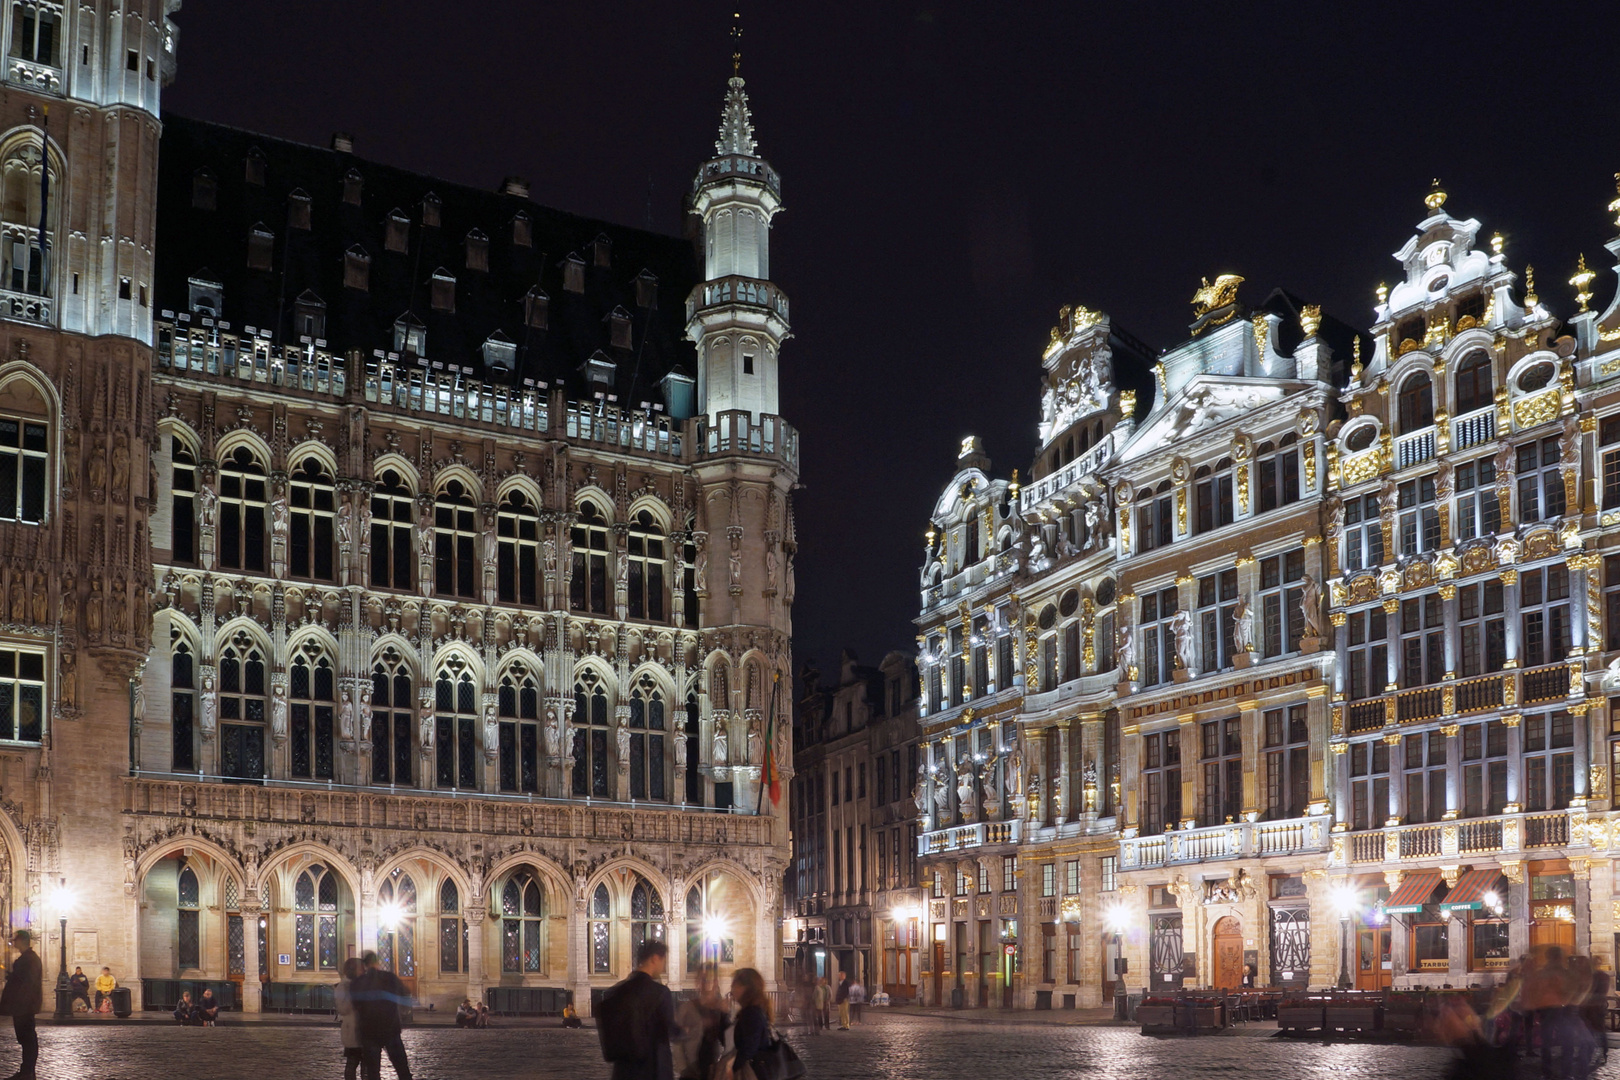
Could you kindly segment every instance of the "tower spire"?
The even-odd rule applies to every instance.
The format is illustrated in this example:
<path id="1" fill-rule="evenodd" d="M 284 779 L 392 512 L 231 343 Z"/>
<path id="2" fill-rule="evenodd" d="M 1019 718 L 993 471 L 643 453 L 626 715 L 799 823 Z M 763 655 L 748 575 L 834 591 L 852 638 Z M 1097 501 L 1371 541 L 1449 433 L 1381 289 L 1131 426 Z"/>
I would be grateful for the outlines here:
<path id="1" fill-rule="evenodd" d="M 734 12 L 733 22 L 730 34 L 733 46 L 732 56 L 733 72 L 733 78 L 740 78 L 740 64 L 742 56 L 741 50 L 742 38 L 741 13 L 740 8 Z"/>

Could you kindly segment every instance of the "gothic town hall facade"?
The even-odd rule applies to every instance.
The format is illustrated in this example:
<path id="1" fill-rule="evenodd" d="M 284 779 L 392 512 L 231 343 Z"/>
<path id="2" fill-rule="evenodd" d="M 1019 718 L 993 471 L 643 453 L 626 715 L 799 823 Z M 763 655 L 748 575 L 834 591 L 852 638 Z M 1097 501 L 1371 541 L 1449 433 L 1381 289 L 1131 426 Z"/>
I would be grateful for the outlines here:
<path id="1" fill-rule="evenodd" d="M 175 75 L 178 0 L 62 5 L 41 1 L 8 23 L 0 124 L 0 589 L 0 903 L 8 926 L 47 930 L 52 973 L 64 917 L 69 965 L 108 966 L 151 1007 L 196 981 L 220 987 L 249 1011 L 317 1004 L 343 958 L 374 947 L 425 1002 L 487 996 L 497 1008 L 551 1012 L 625 976 L 639 941 L 668 939 L 674 985 L 702 962 L 775 970 L 787 809 L 759 793 L 770 764 L 790 776 L 785 694 L 794 581 L 797 435 L 777 414 L 778 351 L 788 334 L 788 300 L 769 279 L 768 240 L 782 185 L 757 150 L 742 79 L 730 79 L 719 138 L 687 194 L 692 237 L 676 240 L 539 206 L 519 178 L 479 191 L 360 159 L 344 135 L 320 149 L 159 114 L 160 89 Z"/>

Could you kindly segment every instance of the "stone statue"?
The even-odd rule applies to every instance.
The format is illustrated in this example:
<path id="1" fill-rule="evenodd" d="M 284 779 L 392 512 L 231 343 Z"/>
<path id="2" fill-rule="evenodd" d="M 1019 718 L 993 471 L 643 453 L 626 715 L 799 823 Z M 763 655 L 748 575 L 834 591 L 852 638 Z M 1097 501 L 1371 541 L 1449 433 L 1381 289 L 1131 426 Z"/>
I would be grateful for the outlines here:
<path id="1" fill-rule="evenodd" d="M 766 584 L 766 592 L 771 593 L 776 593 L 778 585 L 778 558 L 774 544 L 768 544 L 765 552 Z"/>
<path id="2" fill-rule="evenodd" d="M 622 723 L 616 728 L 615 737 L 618 771 L 622 774 L 627 773 L 630 763 L 630 750 L 631 734 L 627 725 Z"/>
<path id="3" fill-rule="evenodd" d="M 49 624 L 49 606 L 43 574 L 36 576 L 32 594 L 32 620 L 34 624 L 42 626 Z"/>
<path id="4" fill-rule="evenodd" d="M 1095 787 L 1098 779 L 1098 774 L 1095 760 L 1088 758 L 1085 762 L 1082 773 L 1083 784 L 1088 787 Z"/>
<path id="5" fill-rule="evenodd" d="M 289 504 L 285 495 L 279 495 L 271 501 L 272 526 L 273 534 L 277 537 L 285 537 L 289 531 L 290 517 Z"/>
<path id="6" fill-rule="evenodd" d="M 929 798 L 924 786 L 920 781 L 912 788 L 912 800 L 920 815 L 926 815 L 929 808 Z M 1620 665 L 1620 658 L 1615 662 Z"/>
<path id="7" fill-rule="evenodd" d="M 495 704 L 490 703 L 485 705 L 483 715 L 483 725 L 484 749 L 487 760 L 493 760 L 498 752 L 498 723 Z"/>
<path id="8" fill-rule="evenodd" d="M 336 526 L 337 539 L 340 547 L 346 548 L 352 545 L 353 539 L 354 506 L 348 502 L 344 502 L 337 513 Z"/>
<path id="9" fill-rule="evenodd" d="M 1192 617 L 1190 613 L 1184 609 L 1178 611 L 1169 623 L 1174 638 L 1177 665 L 1191 674 L 1196 673 L 1195 664 Z"/>
<path id="10" fill-rule="evenodd" d="M 763 763 L 763 742 L 759 715 L 755 713 L 749 716 L 746 734 L 747 762 L 755 765 Z"/>
<path id="11" fill-rule="evenodd" d="M 716 717 L 714 724 L 711 765 L 722 766 L 729 764 L 728 735 L 725 723 L 723 719 Z"/>
<path id="12" fill-rule="evenodd" d="M 1345 519 L 1345 510 L 1342 500 L 1336 496 L 1329 500 L 1329 539 L 1335 541 L 1342 536 Z"/>
<path id="13" fill-rule="evenodd" d="M 19 625 L 28 623 L 28 604 L 20 572 L 12 578 L 10 593 L 10 607 L 11 621 Z"/>
<path id="14" fill-rule="evenodd" d="M 741 552 L 734 547 L 729 558 L 730 586 L 737 588 L 741 588 L 742 564 Z"/>
<path id="15" fill-rule="evenodd" d="M 673 739 L 673 746 L 675 765 L 677 772 L 683 772 L 687 769 L 688 753 L 688 742 L 686 736 L 677 732 Z"/>
<path id="16" fill-rule="evenodd" d="M 102 491 L 106 489 L 108 476 L 105 453 L 102 443 L 98 440 L 92 448 L 87 461 L 87 475 L 90 486 L 93 491 Z"/>
<path id="17" fill-rule="evenodd" d="M 1560 439 L 1560 463 L 1566 466 L 1578 465 L 1580 456 L 1580 432 L 1579 419 L 1576 415 L 1572 414 L 1565 418 L 1562 435 Z"/>
<path id="18" fill-rule="evenodd" d="M 1095 547 L 1101 538 L 1100 531 L 1102 525 L 1103 511 L 1101 501 L 1094 497 L 1086 502 L 1084 510 L 1084 518 L 1086 533 L 1086 544 L 1088 548 Z"/>
<path id="19" fill-rule="evenodd" d="M 1122 672 L 1129 676 L 1130 670 L 1135 667 L 1137 660 L 1135 636 L 1135 629 L 1128 623 L 1121 622 L 1117 630 L 1117 643 L 1116 652 Z"/>
<path id="20" fill-rule="evenodd" d="M 943 778 L 936 775 L 934 779 L 934 803 L 942 821 L 948 811 L 950 796 L 950 788 Z"/>
<path id="21" fill-rule="evenodd" d="M 1240 652 L 1251 652 L 1254 647 L 1254 619 L 1253 610 L 1246 596 L 1240 595 L 1233 612 L 1233 647 Z"/>
<path id="22" fill-rule="evenodd" d="M 1449 499 L 1454 491 L 1454 467 L 1449 458 L 1442 458 L 1437 468 L 1435 484 L 1435 491 L 1437 499 Z"/>
<path id="23" fill-rule="evenodd" d="M 70 711 L 76 709 L 76 675 L 74 667 L 75 661 L 72 653 L 62 652 L 59 658 L 59 675 L 58 702 L 63 710 Z"/>
<path id="24" fill-rule="evenodd" d="M 980 775 L 982 792 L 982 804 L 985 817 L 990 818 L 998 817 L 1000 812 L 1001 797 L 999 785 L 997 781 L 997 770 L 995 761 L 991 761 L 985 766 Z"/>
<path id="25" fill-rule="evenodd" d="M 1496 478 L 1499 483 L 1505 478 L 1510 478 L 1514 475 L 1516 456 L 1514 444 L 1505 440 L 1500 443 L 1498 451 L 1495 457 L 1495 466 Z"/>
<path id="26" fill-rule="evenodd" d="M 120 433 L 117 437 L 112 450 L 112 469 L 111 490 L 118 493 L 127 493 L 130 480 L 130 454 L 127 435 Z"/>
<path id="27" fill-rule="evenodd" d="M 1398 511 L 1398 490 L 1394 480 L 1390 479 L 1385 481 L 1381 488 L 1378 496 L 1381 516 L 1391 517 Z"/>
<path id="28" fill-rule="evenodd" d="M 288 710 L 287 691 L 284 685 L 277 683 L 272 688 L 271 716 L 273 740 L 278 744 L 284 742 L 288 736 Z"/>
<path id="29" fill-rule="evenodd" d="M 93 639 L 100 636 L 103 624 L 103 605 L 102 584 L 99 579 L 92 579 L 92 591 L 86 609 L 86 631 Z"/>
<path id="30" fill-rule="evenodd" d="M 963 821 L 972 821 L 975 815 L 975 810 L 973 798 L 973 771 L 970 764 L 964 761 L 957 777 L 958 808 Z"/>
<path id="31" fill-rule="evenodd" d="M 783 594 L 783 601 L 786 606 L 793 606 L 796 594 L 796 585 L 794 561 L 794 553 L 790 550 L 786 555 L 785 578 L 785 586 Z"/>
<path id="32" fill-rule="evenodd" d="M 339 718 L 339 728 L 340 738 L 347 741 L 352 741 L 355 736 L 355 707 L 350 690 L 345 687 L 340 693 Z"/>
<path id="33" fill-rule="evenodd" d="M 418 733 L 420 753 L 425 757 L 431 753 L 434 745 L 435 735 L 435 719 L 431 711 L 432 703 L 430 698 L 428 703 L 423 709 L 420 716 Z"/>
<path id="34" fill-rule="evenodd" d="M 499 550 L 496 532 L 495 515 L 491 514 L 483 531 L 483 561 L 486 568 L 494 568 L 498 562 Z"/>
<path id="35" fill-rule="evenodd" d="M 544 734 L 548 758 L 554 763 L 560 761 L 562 753 L 563 728 L 559 712 L 554 706 L 546 710 L 546 722 Z"/>
<path id="36" fill-rule="evenodd" d="M 547 537 L 543 543 L 544 571 L 548 579 L 553 578 L 556 574 L 558 562 L 557 542 L 553 537 Z"/>
<path id="37" fill-rule="evenodd" d="M 203 675 L 202 684 L 201 717 L 201 731 L 205 739 L 212 739 L 216 727 L 217 703 L 215 692 L 215 679 L 212 673 Z"/>
<path id="38" fill-rule="evenodd" d="M 708 554 L 703 534 L 698 532 L 695 536 L 696 546 L 696 560 L 694 566 L 694 575 L 695 591 L 701 594 L 706 594 L 708 590 L 707 578 Z"/>
<path id="39" fill-rule="evenodd" d="M 199 512 L 200 524 L 204 527 L 213 527 L 216 523 L 218 497 L 211 485 L 205 484 L 199 490 L 197 500 Z"/>
<path id="40" fill-rule="evenodd" d="M 1307 574 L 1303 577 L 1301 600 L 1301 610 L 1303 618 L 1305 637 L 1322 637 L 1322 594 L 1320 586 L 1311 575 Z"/>
<path id="41" fill-rule="evenodd" d="M 431 558 L 433 551 L 435 527 L 431 508 L 424 508 L 416 524 L 416 539 L 419 552 L 423 558 Z"/>

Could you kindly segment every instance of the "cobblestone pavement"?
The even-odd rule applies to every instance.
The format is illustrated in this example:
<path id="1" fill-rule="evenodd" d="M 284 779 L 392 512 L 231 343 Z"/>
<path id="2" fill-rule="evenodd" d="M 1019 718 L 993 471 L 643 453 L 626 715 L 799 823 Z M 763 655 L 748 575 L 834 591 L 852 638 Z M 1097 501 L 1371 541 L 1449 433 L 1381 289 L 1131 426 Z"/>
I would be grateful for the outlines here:
<path id="1" fill-rule="evenodd" d="M 955 1022 L 923 1017 L 883 1016 L 856 1030 L 811 1037 L 795 1032 L 788 1037 L 800 1050 L 811 1080 L 908 1080 L 1084 1077 L 1088 1080 L 1146 1080 L 1192 1075 L 1243 1080 L 1439 1080 L 1449 1060 L 1446 1050 L 1429 1047 L 1315 1043 L 1264 1037 L 1259 1031 L 1191 1040 L 1144 1038 L 1131 1028 L 1027 1026 Z M 284 1027 L 246 1025 L 206 1029 L 88 1024 L 69 1027 L 41 1027 L 41 1079 L 50 1080 L 337 1080 L 343 1066 L 336 1027 Z M 593 1030 L 519 1027 L 475 1031 L 441 1027 L 409 1029 L 404 1036 L 418 1080 L 540 1080 L 608 1077 Z M 16 1049 L 5 1029 L 0 1040 L 0 1075 L 16 1067 Z M 1598 1070 L 1598 1080 L 1620 1077 L 1619 1053 L 1613 1066 Z"/>

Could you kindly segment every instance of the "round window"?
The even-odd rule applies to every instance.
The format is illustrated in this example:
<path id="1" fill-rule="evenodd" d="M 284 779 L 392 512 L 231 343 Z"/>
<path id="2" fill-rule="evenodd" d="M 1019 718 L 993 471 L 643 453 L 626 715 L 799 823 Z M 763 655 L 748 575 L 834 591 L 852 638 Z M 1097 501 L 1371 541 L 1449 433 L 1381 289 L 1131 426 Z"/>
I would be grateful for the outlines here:
<path id="1" fill-rule="evenodd" d="M 1366 449 L 1372 445 L 1375 432 L 1375 424 L 1364 424 L 1353 429 L 1346 439 L 1346 448 L 1352 452 L 1358 452 Z"/>
<path id="2" fill-rule="evenodd" d="M 1105 607 L 1113 603 L 1115 598 L 1115 583 L 1113 579 L 1104 579 L 1096 588 L 1096 602 L 1101 607 Z"/>
<path id="3" fill-rule="evenodd" d="M 1074 614 L 1079 605 L 1079 594 L 1077 590 L 1071 588 L 1061 596 L 1059 603 L 1059 612 L 1064 617 L 1068 617 Z"/>
<path id="4" fill-rule="evenodd" d="M 1537 364 L 1523 373 L 1518 380 L 1518 387 L 1521 392 L 1527 393 L 1539 390 L 1549 385 L 1553 378 L 1555 371 L 1554 365 L 1549 362 Z"/>
<path id="5" fill-rule="evenodd" d="M 1057 619 L 1057 608 L 1049 603 L 1041 612 L 1039 616 L 1039 625 L 1042 630 L 1050 629 L 1054 626 Z"/>

